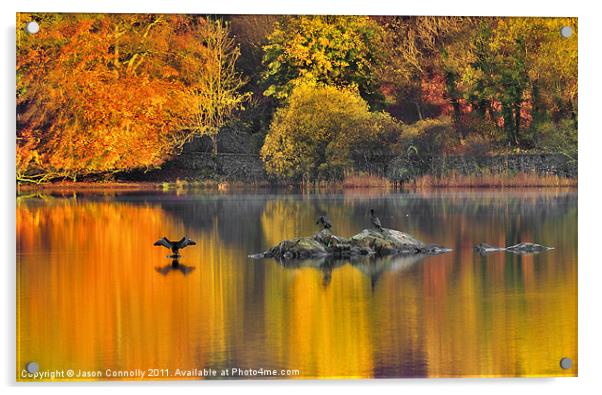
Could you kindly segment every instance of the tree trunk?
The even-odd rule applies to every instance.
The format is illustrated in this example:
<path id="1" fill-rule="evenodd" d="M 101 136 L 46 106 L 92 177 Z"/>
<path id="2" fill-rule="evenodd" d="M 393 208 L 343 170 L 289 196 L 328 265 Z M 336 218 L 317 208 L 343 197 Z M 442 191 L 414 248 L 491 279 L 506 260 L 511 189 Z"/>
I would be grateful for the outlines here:
<path id="1" fill-rule="evenodd" d="M 447 96 L 449 99 L 453 109 L 453 118 L 454 126 L 457 132 L 459 132 L 462 138 L 466 138 L 466 132 L 461 126 L 461 113 L 460 96 L 456 85 L 458 77 L 455 73 L 450 71 L 446 73 L 446 86 Z"/>
<path id="2" fill-rule="evenodd" d="M 421 109 L 421 107 L 419 101 L 415 101 L 415 104 L 417 111 L 419 119 L 419 120 L 423 120 L 423 115 Z"/>
<path id="3" fill-rule="evenodd" d="M 456 129 L 460 134 L 464 140 L 467 136 L 466 130 L 462 127 L 461 122 L 461 106 L 459 101 L 457 97 L 452 97 L 451 102 L 453 109 L 453 119 L 454 125 Z"/>
<path id="4" fill-rule="evenodd" d="M 214 156 L 217 156 L 218 152 L 217 138 L 217 134 L 213 134 L 211 135 L 212 147 L 212 152 Z"/>
<path id="5" fill-rule="evenodd" d="M 520 130 L 521 114 L 521 107 L 520 103 L 515 103 L 514 108 L 514 142 L 516 146 L 519 146 L 519 134 Z"/>
<path id="6" fill-rule="evenodd" d="M 578 117 L 576 107 L 572 99 L 570 98 L 569 97 L 568 104 L 568 105 L 570 113 L 570 117 L 573 122 L 575 128 L 579 127 L 578 126 Z"/>
<path id="7" fill-rule="evenodd" d="M 541 102 L 541 98 L 539 86 L 538 81 L 534 81 L 532 84 L 531 97 L 531 104 L 532 108 L 531 111 L 532 125 L 538 125 L 544 120 L 545 110 L 543 103 Z"/>
<path id="8" fill-rule="evenodd" d="M 509 145 L 513 145 L 515 143 L 514 134 L 514 125 L 513 112 L 510 104 L 502 103 L 502 114 L 504 123 L 503 127 L 506 132 L 508 140 Z"/>

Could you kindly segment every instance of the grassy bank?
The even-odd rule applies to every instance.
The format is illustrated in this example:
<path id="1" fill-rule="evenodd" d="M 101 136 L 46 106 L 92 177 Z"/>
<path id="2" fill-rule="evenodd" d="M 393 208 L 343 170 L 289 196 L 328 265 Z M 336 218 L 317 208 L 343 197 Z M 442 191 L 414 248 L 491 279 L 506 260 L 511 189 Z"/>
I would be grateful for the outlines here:
<path id="1" fill-rule="evenodd" d="M 228 181 L 200 180 L 193 181 L 176 179 L 175 181 L 163 182 L 139 181 L 141 182 L 122 182 L 118 181 L 104 182 L 72 182 L 64 181 L 52 183 L 32 184 L 27 184 L 17 185 L 17 193 L 39 192 L 58 193 L 63 191 L 78 192 L 108 192 L 131 191 L 169 191 L 200 190 L 204 189 L 209 190 L 220 190 L 258 188 L 267 187 L 271 185 L 267 183 L 248 183 Z"/>

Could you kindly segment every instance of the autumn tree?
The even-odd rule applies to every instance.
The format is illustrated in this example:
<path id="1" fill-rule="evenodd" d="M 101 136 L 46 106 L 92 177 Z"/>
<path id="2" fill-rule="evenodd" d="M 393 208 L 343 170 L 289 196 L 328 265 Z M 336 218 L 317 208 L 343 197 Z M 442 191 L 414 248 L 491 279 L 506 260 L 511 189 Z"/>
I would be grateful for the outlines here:
<path id="1" fill-rule="evenodd" d="M 228 19 L 230 26 L 230 33 L 240 48 L 240 53 L 236 67 L 244 77 L 245 84 L 242 90 L 250 94 L 245 106 L 245 110 L 240 113 L 238 128 L 254 134 L 256 138 L 261 139 L 267 130 L 277 103 L 273 96 L 265 96 L 263 92 L 265 88 L 262 77 L 264 71 L 263 60 L 264 53 L 263 48 L 268 42 L 268 37 L 274 29 L 275 23 L 285 17 L 278 15 L 230 15 Z"/>
<path id="2" fill-rule="evenodd" d="M 358 159 L 369 158 L 388 154 L 399 134 L 399 124 L 387 114 L 370 112 L 366 101 L 362 99 L 355 88 L 339 88 L 331 86 L 316 86 L 301 84 L 293 89 L 285 106 L 276 111 L 271 127 L 261 151 L 261 156 L 270 175 L 285 179 L 311 181 L 322 178 L 340 178 L 345 170 L 353 170 Z"/>
<path id="3" fill-rule="evenodd" d="M 454 47 L 465 47 L 470 37 L 470 30 L 474 24 L 474 19 L 465 17 L 440 17 L 428 16 L 406 17 L 396 16 L 394 17 L 375 17 L 384 30 L 384 43 L 385 53 L 383 66 L 379 70 L 381 83 L 394 89 L 397 100 L 413 105 L 417 119 L 423 119 L 427 115 L 425 109 L 425 101 L 422 95 L 422 83 L 432 79 L 434 75 L 441 75 L 446 82 L 447 95 L 454 107 L 454 111 L 459 111 L 458 106 L 459 92 L 453 87 L 458 77 L 453 62 L 460 61 L 461 51 L 454 51 Z"/>
<path id="4" fill-rule="evenodd" d="M 502 120 L 508 143 L 517 146 L 521 145 L 521 132 L 525 127 L 524 115 L 529 106 L 531 118 L 535 126 L 549 115 L 567 110 L 576 120 L 577 64 L 577 36 L 565 38 L 560 35 L 560 28 L 566 25 L 576 27 L 576 21 L 569 18 L 497 18 L 492 21 L 483 21 L 470 48 L 472 59 L 464 65 L 462 75 L 465 97 L 478 108 L 479 103 L 487 103 L 495 123 L 499 115 Z M 494 107 L 499 102 L 499 111 Z"/>
<path id="5" fill-rule="evenodd" d="M 557 123 L 560 119 L 567 118 L 571 119 L 576 127 L 578 105 L 577 101 L 578 85 L 577 71 L 578 65 L 578 25 L 576 18 L 521 18 L 523 24 L 530 23 L 534 25 L 529 33 L 529 39 L 532 43 L 529 53 L 528 61 L 529 65 L 528 70 L 530 85 L 529 97 L 532 103 L 532 116 L 534 121 L 539 122 L 550 119 Z M 564 37 L 559 34 L 560 30 L 566 26 L 571 27 L 573 34 L 569 37 Z"/>
<path id="6" fill-rule="evenodd" d="M 200 19 L 198 28 L 194 30 L 192 39 L 200 45 L 200 67 L 194 68 L 193 76 L 195 80 L 191 81 L 191 93 L 195 99 L 192 124 L 187 129 L 194 131 L 196 135 L 208 135 L 212 141 L 214 155 L 218 152 L 217 138 L 218 132 L 230 119 L 235 111 L 242 108 L 243 102 L 249 97 L 250 93 L 241 93 L 244 82 L 235 67 L 240 54 L 239 48 L 229 33 L 227 25 L 221 19 L 213 20 Z"/>
<path id="7" fill-rule="evenodd" d="M 505 134 L 504 141 L 515 146 L 525 143 L 524 132 L 530 127 L 530 133 L 536 133 L 535 128 L 543 122 L 569 117 L 576 122 L 577 58 L 576 20 L 571 18 L 477 18 L 455 17 L 377 17 L 385 32 L 386 61 L 381 69 L 381 83 L 387 87 L 393 87 L 399 102 L 416 107 L 414 120 L 427 117 L 428 102 L 423 97 L 425 86 L 440 78 L 449 113 L 459 137 L 464 138 L 475 128 L 481 133 L 486 129 L 497 130 L 499 124 Z M 572 26 L 575 32 L 572 37 L 564 38 L 559 34 L 562 26 Z"/>
<path id="8" fill-rule="evenodd" d="M 382 32 L 378 24 L 368 17 L 344 16 L 290 16 L 276 23 L 274 31 L 268 36 L 268 44 L 264 46 L 264 81 L 267 87 L 264 94 L 282 100 L 287 98 L 295 86 L 307 83 L 330 85 L 341 87 L 356 86 L 361 94 L 371 105 L 378 104 L 381 99 L 377 77 L 375 71 L 381 64 Z"/>
<path id="9" fill-rule="evenodd" d="M 112 16 L 69 15 L 57 17 L 48 23 L 35 35 L 27 35 L 19 30 L 17 59 L 18 123 L 17 169 L 21 180 L 62 176 L 73 177 L 79 175 L 139 167 L 151 167 L 160 163 L 169 151 L 164 137 L 178 125 L 170 114 L 177 106 L 178 83 L 155 77 L 163 72 L 163 66 L 151 60 L 160 42 L 155 32 L 167 26 L 161 24 L 161 17 L 127 16 L 122 20 Z"/>
<path id="10" fill-rule="evenodd" d="M 82 175 L 152 168 L 160 165 L 194 136 L 205 133 L 214 134 L 241 101 L 232 93 L 236 85 L 232 69 L 236 54 L 223 25 L 200 18 L 173 15 L 83 14 L 65 14 L 41 15 L 19 14 L 18 25 L 22 26 L 26 21 L 39 18 L 42 27 L 39 33 L 29 36 L 19 27 L 17 47 L 17 179 L 37 182 L 59 177 L 75 178 Z"/>

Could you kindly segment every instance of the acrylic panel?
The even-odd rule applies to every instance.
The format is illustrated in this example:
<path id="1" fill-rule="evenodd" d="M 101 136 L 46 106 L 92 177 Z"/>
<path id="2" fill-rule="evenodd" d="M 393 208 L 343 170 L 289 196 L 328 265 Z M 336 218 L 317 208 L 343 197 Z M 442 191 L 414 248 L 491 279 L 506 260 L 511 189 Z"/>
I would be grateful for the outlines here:
<path id="1" fill-rule="evenodd" d="M 17 381 L 50 381 L 496 377 L 577 376 L 577 164 L 577 18 L 493 17 L 111 14 L 18 13 L 17 18 L 16 97 Z"/>

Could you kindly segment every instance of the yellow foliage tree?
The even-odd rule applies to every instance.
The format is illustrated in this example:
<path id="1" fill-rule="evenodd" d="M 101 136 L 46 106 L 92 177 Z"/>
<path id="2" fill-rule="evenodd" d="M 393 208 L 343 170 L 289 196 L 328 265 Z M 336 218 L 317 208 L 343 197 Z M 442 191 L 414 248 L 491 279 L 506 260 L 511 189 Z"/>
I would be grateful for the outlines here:
<path id="1" fill-rule="evenodd" d="M 240 51 L 233 38 L 229 36 L 228 26 L 221 20 L 199 20 L 199 27 L 194 33 L 194 39 L 201 43 L 202 57 L 202 66 L 194 68 L 195 76 L 191 89 L 191 93 L 194 98 L 194 105 L 192 113 L 192 123 L 188 129 L 192 130 L 199 135 L 207 135 L 212 139 L 213 153 L 218 154 L 217 136 L 220 129 L 228 122 L 234 111 L 241 109 L 244 101 L 249 97 L 250 93 L 240 93 L 245 81 L 236 70 L 235 66 L 240 54 Z"/>
<path id="2" fill-rule="evenodd" d="M 345 170 L 352 170 L 357 158 L 372 154 L 383 155 L 383 147 L 389 149 L 399 133 L 400 125 L 387 114 L 370 112 L 367 103 L 359 95 L 356 89 L 302 84 L 293 89 L 287 104 L 276 112 L 261 152 L 267 172 L 272 175 L 283 179 L 310 181 L 322 178 L 340 178 Z"/>

